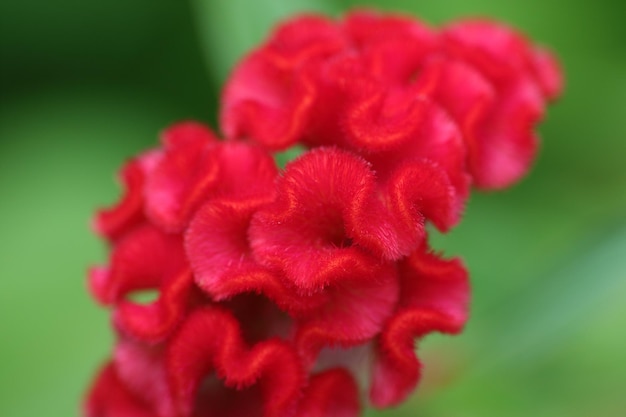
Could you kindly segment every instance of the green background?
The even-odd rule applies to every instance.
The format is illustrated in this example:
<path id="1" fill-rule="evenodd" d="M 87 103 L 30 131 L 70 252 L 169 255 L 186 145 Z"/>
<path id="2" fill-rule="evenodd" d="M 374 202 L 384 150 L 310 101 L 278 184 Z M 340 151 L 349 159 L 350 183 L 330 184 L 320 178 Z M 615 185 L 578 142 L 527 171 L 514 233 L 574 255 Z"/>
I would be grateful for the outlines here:
<path id="1" fill-rule="evenodd" d="M 106 312 L 89 299 L 85 287 L 85 268 L 106 258 L 104 247 L 88 228 L 92 210 L 115 200 L 120 192 L 112 178 L 127 156 L 155 145 L 159 131 L 176 120 L 194 118 L 214 124 L 221 82 L 239 56 L 262 39 L 275 20 L 301 10 L 316 10 L 336 15 L 357 4 L 410 13 L 436 25 L 466 15 L 487 15 L 509 22 L 558 52 L 567 78 L 563 98 L 551 108 L 540 129 L 543 139 L 542 151 L 530 176 L 507 192 L 473 195 L 461 225 L 447 236 L 435 236 L 435 245 L 451 255 L 462 255 L 470 269 L 473 283 L 472 317 L 464 335 L 452 339 L 434 335 L 420 346 L 426 364 L 424 384 L 404 406 L 382 412 L 368 411 L 366 415 L 442 417 L 538 416 L 615 417 L 624 415 L 626 379 L 626 33 L 619 1 L 576 2 L 572 1 L 384 0 L 364 2 L 299 0 L 93 1 L 7 1 L 0 5 L 0 417 L 79 416 L 79 404 L 93 372 L 106 357 L 112 340 Z"/>

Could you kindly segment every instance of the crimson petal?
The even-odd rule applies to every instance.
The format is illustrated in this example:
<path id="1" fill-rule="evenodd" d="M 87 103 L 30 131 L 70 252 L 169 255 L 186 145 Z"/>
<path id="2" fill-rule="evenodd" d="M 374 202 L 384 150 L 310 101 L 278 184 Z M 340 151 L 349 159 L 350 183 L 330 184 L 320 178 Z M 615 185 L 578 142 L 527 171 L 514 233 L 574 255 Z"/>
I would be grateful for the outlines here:
<path id="1" fill-rule="evenodd" d="M 121 180 L 125 188 L 123 196 L 119 203 L 109 208 L 99 210 L 96 215 L 94 221 L 94 228 L 98 233 L 112 241 L 116 241 L 127 232 L 143 222 L 145 218 L 143 210 L 144 198 L 144 186 L 146 181 L 146 177 L 150 174 L 161 157 L 161 153 L 157 151 L 151 151 L 131 160 L 122 168 L 121 175 Z"/>
<path id="2" fill-rule="evenodd" d="M 114 321 L 120 330 L 141 340 L 158 341 L 171 332 L 186 311 L 189 304 L 193 282 L 187 268 L 181 236 L 165 234 L 152 225 L 144 224 L 124 236 L 113 249 L 109 267 L 92 268 L 90 275 L 90 287 L 93 294 L 101 303 L 115 306 Z M 133 292 L 143 290 L 159 290 L 159 297 L 153 302 L 146 305 L 139 304 L 128 299 Z"/>
<path id="3" fill-rule="evenodd" d="M 260 265 L 253 259 L 248 238 L 248 230 L 252 216 L 259 208 L 268 203 L 269 199 L 231 201 L 227 200 L 211 201 L 198 210 L 186 233 L 186 249 L 198 286 L 218 301 L 228 299 L 238 294 L 252 292 L 265 295 L 284 310 L 295 314 L 312 309 L 324 301 L 321 296 L 301 297 L 289 284 L 277 274 Z"/>
<path id="4" fill-rule="evenodd" d="M 495 22 L 476 20 L 468 20 L 455 23 L 446 28 L 442 35 L 446 53 L 453 58 L 462 60 L 480 72 L 494 87 L 496 99 L 488 113 L 472 127 L 465 126 L 464 132 L 468 140 L 470 153 L 469 168 L 477 186 L 486 189 L 497 189 L 506 187 L 518 180 L 527 172 L 535 154 L 538 143 L 533 131 L 542 116 L 546 100 L 554 98 L 561 88 L 560 72 L 553 58 L 544 50 L 534 48 L 521 34 Z"/>
<path id="5" fill-rule="evenodd" d="M 393 313 L 398 301 L 399 287 L 397 272 L 391 264 L 384 267 L 378 267 L 369 274 L 365 274 L 339 282 L 327 287 L 324 292 L 328 298 L 328 303 L 313 311 L 309 316 L 298 321 L 295 339 L 299 351 L 308 365 L 313 363 L 322 349 L 326 347 L 350 347 L 365 343 L 381 331 L 384 325 Z"/>
<path id="6" fill-rule="evenodd" d="M 445 260 L 428 251 L 424 244 L 400 265 L 401 293 L 397 311 L 389 321 L 377 339 L 378 355 L 374 364 L 372 384 L 370 388 L 370 400 L 378 407 L 385 407 L 397 404 L 405 398 L 418 382 L 421 372 L 421 365 L 414 351 L 414 341 L 432 332 L 439 332 L 452 334 L 460 332 L 467 318 L 469 291 L 466 270 L 459 259 Z"/>
<path id="7" fill-rule="evenodd" d="M 409 82 L 418 73 L 424 58 L 435 51 L 439 44 L 438 36 L 426 24 L 410 17 L 398 15 L 381 15 L 375 12 L 367 11 L 355 11 L 346 15 L 343 24 L 343 28 L 346 35 L 362 57 L 362 64 L 373 77 L 380 81 L 384 81 L 393 85 L 403 85 Z"/>
<path id="8" fill-rule="evenodd" d="M 113 362 L 119 379 L 134 396 L 152 407 L 156 414 L 161 417 L 168 417 L 176 415 L 173 400 L 169 388 L 164 365 L 164 349 L 165 345 L 161 344 L 152 346 L 121 338 L 115 348 Z"/>
<path id="9" fill-rule="evenodd" d="M 152 411 L 148 405 L 135 396 L 122 384 L 112 363 L 109 363 L 101 370 L 88 394 L 84 408 L 86 417 L 157 417 L 157 414 Z"/>
<path id="10" fill-rule="evenodd" d="M 360 407 L 358 395 L 358 388 L 351 374 L 343 368 L 334 368 L 314 375 L 311 379 L 298 408 L 297 417 L 357 417 L 360 413 Z"/>
<path id="11" fill-rule="evenodd" d="M 312 293 L 336 281 L 354 276 L 369 275 L 380 262 L 360 248 L 352 245 L 351 238 L 354 233 L 349 227 L 354 204 L 365 204 L 373 191 L 374 177 L 366 162 L 360 158 L 347 152 L 331 148 L 320 148 L 307 153 L 302 157 L 287 165 L 285 173 L 278 183 L 278 197 L 276 201 L 256 213 L 252 220 L 249 234 L 254 258 L 263 265 L 282 272 L 297 288 L 306 293 Z"/>
<path id="12" fill-rule="evenodd" d="M 358 226 L 354 228 L 355 241 L 387 260 L 397 260 L 407 255 L 417 247 L 424 236 L 425 231 L 424 227 L 426 219 L 431 220 L 441 231 L 446 231 L 459 220 L 460 212 L 457 196 L 446 173 L 435 163 L 426 159 L 421 160 L 407 161 L 395 168 L 386 183 L 381 185 L 380 200 L 374 200 L 355 209 L 355 216 Z"/>
<path id="13" fill-rule="evenodd" d="M 248 56 L 237 68 L 225 88 L 222 101 L 221 124 L 227 138 L 238 139 L 252 138 L 267 148 L 277 150 L 284 149 L 292 145 L 301 137 L 310 117 L 310 110 L 315 98 L 316 88 L 306 76 L 296 76 L 291 66 L 284 67 L 276 63 L 272 56 L 260 51 Z"/>
<path id="14" fill-rule="evenodd" d="M 213 371 L 225 386 L 239 390 L 258 383 L 262 392 L 263 417 L 281 417 L 293 410 L 305 381 L 303 372 L 297 354 L 287 343 L 276 339 L 270 339 L 259 343 L 250 348 L 245 345 L 236 319 L 227 311 L 213 307 L 207 307 L 194 311 L 171 342 L 167 355 L 167 369 L 168 377 L 177 409 L 181 416 L 190 416 L 203 379 Z"/>
<path id="15" fill-rule="evenodd" d="M 120 301 L 115 310 L 113 317 L 114 326 L 126 334 L 141 340 L 154 342 L 162 340 L 172 332 L 184 316 L 192 304 L 193 286 L 193 278 L 191 272 L 186 269 L 177 274 L 168 276 L 161 286 L 158 298 L 149 304 L 140 304 L 125 300 Z"/>
<path id="16" fill-rule="evenodd" d="M 188 122 L 173 126 L 163 133 L 162 140 L 165 150 L 163 157 L 148 180 L 146 186 L 146 210 L 150 219 L 165 230 L 175 232 L 182 230 L 193 211 L 217 181 L 218 171 L 217 156 L 212 152 L 218 140 L 208 128 L 198 123 Z"/>

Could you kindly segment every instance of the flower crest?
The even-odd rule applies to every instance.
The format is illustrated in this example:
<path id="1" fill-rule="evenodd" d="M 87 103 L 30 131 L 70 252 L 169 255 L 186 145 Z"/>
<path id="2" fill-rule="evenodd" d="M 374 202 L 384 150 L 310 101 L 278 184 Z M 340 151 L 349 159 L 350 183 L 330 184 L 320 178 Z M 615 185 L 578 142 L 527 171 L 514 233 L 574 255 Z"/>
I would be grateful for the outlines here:
<path id="1" fill-rule="evenodd" d="M 471 186 L 492 190 L 509 186 L 526 174 L 537 150 L 536 127 L 547 103 L 558 95 L 562 84 L 555 58 L 506 26 L 485 20 L 462 20 L 435 30 L 409 17 L 357 11 L 338 21 L 314 15 L 299 16 L 280 25 L 266 42 L 243 58 L 224 87 L 221 110 L 222 141 L 207 127 L 195 122 L 178 123 L 161 134 L 161 146 L 129 160 L 120 173 L 125 192 L 118 203 L 95 214 L 94 228 L 111 246 L 109 262 L 89 270 L 89 287 L 95 299 L 112 310 L 112 321 L 117 337 L 113 355 L 97 376 L 84 404 L 86 417 L 217 417 L 240 416 L 287 417 L 359 416 L 364 402 L 383 408 L 401 403 L 419 382 L 421 365 L 413 347 L 416 341 L 433 332 L 459 334 L 468 318 L 469 276 L 460 258 L 446 259 L 428 247 L 427 224 L 445 233 L 460 221 Z M 299 144 L 307 150 L 281 170 L 275 165 L 272 153 Z M 153 300 L 141 303 L 134 295 L 147 290 L 157 294 Z"/>

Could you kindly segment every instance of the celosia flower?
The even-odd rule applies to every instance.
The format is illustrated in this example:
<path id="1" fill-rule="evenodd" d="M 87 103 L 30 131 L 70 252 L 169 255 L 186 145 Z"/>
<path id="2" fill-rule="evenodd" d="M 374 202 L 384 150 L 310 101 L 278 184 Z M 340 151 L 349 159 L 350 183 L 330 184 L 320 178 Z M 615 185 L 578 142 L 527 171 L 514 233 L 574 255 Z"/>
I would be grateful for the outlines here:
<path id="1" fill-rule="evenodd" d="M 305 16 L 283 24 L 266 43 L 244 58 L 231 77 L 225 90 L 221 118 L 226 137 L 252 139 L 272 149 L 282 149 L 299 141 L 314 146 L 331 144 L 348 147 L 366 155 L 401 146 L 407 142 L 418 142 L 425 117 L 421 117 L 420 99 L 440 108 L 458 127 L 466 147 L 458 153 L 467 152 L 467 169 L 477 187 L 500 188 L 510 185 L 526 172 L 534 156 L 537 142 L 532 129 L 543 113 L 545 101 L 557 96 L 562 85 L 555 59 L 544 49 L 534 47 L 521 35 L 498 23 L 476 20 L 455 22 L 436 31 L 415 20 L 400 16 L 382 16 L 367 12 L 356 12 L 337 22 L 318 16 Z M 449 158 L 459 158 L 458 154 L 449 146 L 435 161 L 442 164 L 453 178 L 461 174 L 453 171 L 464 170 L 463 165 L 451 164 Z M 458 178 L 454 183 L 462 198 L 464 194 L 464 182 Z M 414 149 L 410 156 L 423 157 L 423 149 Z M 424 146 L 427 152 L 433 152 L 432 146 Z"/>
<path id="2" fill-rule="evenodd" d="M 425 227 L 428 222 L 445 232 L 459 222 L 471 182 L 485 188 L 504 187 L 520 177 L 530 165 L 536 143 L 531 130 L 543 111 L 544 101 L 557 95 L 560 80 L 553 59 L 507 28 L 488 22 L 460 22 L 436 32 L 406 17 L 353 13 L 340 23 L 314 16 L 298 18 L 281 26 L 270 41 L 246 57 L 236 69 L 225 90 L 222 117 L 223 128 L 229 140 L 221 142 L 208 128 L 192 121 L 175 125 L 162 134 L 162 146 L 128 161 L 121 174 L 125 192 L 119 203 L 96 214 L 95 229 L 112 245 L 109 263 L 90 270 L 90 290 L 98 302 L 111 307 L 117 342 L 111 358 L 100 372 L 86 400 L 87 417 L 223 417 L 234 416 L 297 417 L 358 416 L 365 401 L 382 408 L 402 402 L 419 381 L 421 365 L 414 351 L 414 341 L 432 332 L 459 333 L 468 317 L 469 286 L 467 273 L 460 259 L 444 259 L 429 248 Z M 270 152 L 297 143 L 311 148 L 279 171 Z M 133 294 L 148 290 L 158 294 L 154 300 L 141 303 Z"/>

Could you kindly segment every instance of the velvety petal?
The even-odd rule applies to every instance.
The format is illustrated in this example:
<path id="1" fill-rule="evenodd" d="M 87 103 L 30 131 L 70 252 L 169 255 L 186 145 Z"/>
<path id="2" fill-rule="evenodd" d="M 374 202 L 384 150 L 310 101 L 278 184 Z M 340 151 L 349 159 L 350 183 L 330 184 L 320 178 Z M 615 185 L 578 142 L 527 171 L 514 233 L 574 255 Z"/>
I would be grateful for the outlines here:
<path id="1" fill-rule="evenodd" d="M 424 110 L 423 100 L 419 100 L 413 93 L 399 90 L 390 90 L 387 84 L 371 84 L 366 88 L 354 87 L 361 91 L 344 111 L 342 122 L 345 124 L 346 134 L 349 142 L 354 148 L 366 153 L 370 153 L 398 149 L 419 135 L 419 131 L 424 120 L 423 114 Z"/>
<path id="2" fill-rule="evenodd" d="M 166 376 L 165 367 L 164 345 L 149 346 L 126 339 L 120 339 L 115 348 L 113 361 L 118 378 L 133 396 L 150 405 L 159 417 L 166 417 L 175 416 L 176 412 Z"/>
<path id="3" fill-rule="evenodd" d="M 219 173 L 218 182 L 210 197 L 231 200 L 249 200 L 265 199 L 273 197 L 275 192 L 274 184 L 278 174 L 278 169 L 272 155 L 257 146 L 240 142 L 224 142 L 216 150 L 217 158 L 219 162 Z"/>
<path id="4" fill-rule="evenodd" d="M 471 118 L 472 113 L 483 111 L 484 107 L 490 105 L 497 93 L 491 82 L 479 71 L 463 60 L 438 54 L 428 59 L 425 64 L 419 78 L 415 80 L 419 93 L 433 98 L 444 105 L 453 113 L 454 119 L 458 119 L 460 125 L 464 125 L 466 119 Z"/>
<path id="5" fill-rule="evenodd" d="M 252 139 L 271 150 L 284 149 L 292 145 L 300 138 L 310 118 L 310 109 L 316 99 L 316 88 L 311 79 L 304 73 L 296 71 L 292 66 L 278 62 L 265 51 L 259 51 L 246 57 L 237 67 L 225 87 L 222 99 L 222 108 L 220 116 L 220 124 L 226 137 L 232 139 Z"/>
<path id="6" fill-rule="evenodd" d="M 154 341 L 160 340 L 173 330 L 191 304 L 191 297 L 193 290 L 192 276 L 187 269 L 181 236 L 165 234 L 153 226 L 146 224 L 126 234 L 114 247 L 108 267 L 92 268 L 90 275 L 90 287 L 95 298 L 105 305 L 114 305 L 114 321 L 118 329 L 125 333 L 141 340 Z M 141 304 L 130 299 L 134 292 L 152 290 L 158 291 L 158 298 L 149 304 Z"/>
<path id="7" fill-rule="evenodd" d="M 368 274 L 360 274 L 351 279 L 341 281 L 327 287 L 324 291 L 328 298 L 328 302 L 316 310 L 308 317 L 302 319 L 297 322 L 296 344 L 300 353 L 308 364 L 312 365 L 322 348 L 329 347 L 349 347 L 364 343 L 380 332 L 396 307 L 399 295 L 399 284 L 397 272 L 391 264 L 371 270 Z"/>
<path id="8" fill-rule="evenodd" d="M 153 342 L 162 340 L 173 331 L 189 309 L 193 305 L 192 296 L 194 292 L 193 277 L 190 271 L 184 270 L 176 274 L 167 276 L 159 289 L 159 295 L 156 300 L 147 304 L 141 304 L 123 299 L 116 307 L 113 316 L 115 327 L 127 335 L 144 341 Z"/>
<path id="9" fill-rule="evenodd" d="M 212 201 L 206 204 L 197 212 L 186 233 L 186 251 L 194 273 L 196 283 L 216 300 L 224 300 L 243 293 L 256 293 L 264 295 L 276 303 L 280 308 L 293 314 L 297 314 L 312 309 L 325 300 L 322 296 L 303 297 L 278 274 L 260 265 L 252 258 L 248 232 L 252 215 L 271 200 L 266 199 L 230 201 L 228 200 Z"/>
<path id="10" fill-rule="evenodd" d="M 148 183 L 147 190 L 147 208 L 152 220 L 167 231 L 180 231 L 185 227 L 197 208 L 208 199 L 221 198 L 247 198 L 251 196 L 265 196 L 273 192 L 273 184 L 277 171 L 274 161 L 269 154 L 256 146 L 236 142 L 220 143 L 212 138 L 210 131 L 203 132 L 203 126 L 195 126 L 190 134 L 188 127 L 174 128 L 173 133 L 165 135 L 167 152 Z M 206 133 L 199 135 L 198 131 Z"/>
<path id="11" fill-rule="evenodd" d="M 469 291 L 468 273 L 463 263 L 459 258 L 445 259 L 428 248 L 426 240 L 424 240 L 416 251 L 399 263 L 399 273 L 401 289 L 398 309 L 411 308 L 425 308 L 434 310 L 445 314 L 461 326 L 466 322 L 468 313 Z"/>
<path id="12" fill-rule="evenodd" d="M 325 16 L 310 14 L 304 14 L 286 21 L 277 27 L 264 48 L 269 53 L 276 59 L 284 62 L 283 66 L 290 66 L 294 68 L 307 61 L 317 60 L 328 56 L 346 47 L 347 43 L 337 23 Z"/>
<path id="13" fill-rule="evenodd" d="M 415 85 L 420 94 L 427 96 L 440 106 L 431 105 L 424 119 L 431 121 L 431 130 L 423 133 L 422 137 L 433 137 L 433 133 L 441 139 L 434 141 L 423 141 L 424 145 L 418 151 L 444 167 L 458 195 L 458 209 L 462 210 L 463 204 L 469 193 L 470 178 L 467 172 L 470 167 L 474 168 L 473 174 L 480 169 L 480 164 L 485 163 L 482 159 L 476 163 L 476 168 L 472 165 L 478 152 L 483 152 L 488 146 L 475 139 L 477 130 L 486 123 L 498 100 L 497 93 L 492 84 L 477 71 L 462 61 L 448 58 L 436 57 L 428 61 Z M 446 110 L 441 111 L 439 107 Z"/>
<path id="14" fill-rule="evenodd" d="M 397 311 L 387 323 L 377 339 L 378 354 L 374 364 L 372 384 L 370 390 L 370 400 L 378 407 L 387 407 L 400 403 L 413 389 L 421 376 L 421 365 L 414 351 L 414 341 L 432 332 L 457 333 L 461 330 L 467 318 L 469 291 L 466 269 L 458 259 L 444 260 L 429 252 L 424 244 L 400 265 L 401 293 Z"/>
<path id="15" fill-rule="evenodd" d="M 93 268 L 90 274 L 90 288 L 94 297 L 103 304 L 111 304 L 121 300 L 132 291 L 138 290 L 158 288 L 166 276 L 177 273 L 184 268 L 185 262 L 181 236 L 165 234 L 151 224 L 143 224 L 124 236 L 114 247 L 110 257 L 109 266 Z"/>
<path id="16" fill-rule="evenodd" d="M 353 47 L 358 49 L 363 61 L 362 65 L 366 67 L 369 74 L 379 81 L 383 81 L 389 85 L 406 85 L 414 78 L 420 69 L 423 59 L 430 54 L 436 52 L 439 41 L 435 33 L 425 24 L 411 17 L 399 15 L 384 15 L 371 11 L 356 11 L 346 15 L 343 24 L 343 28 Z"/>
<path id="17" fill-rule="evenodd" d="M 498 87 L 504 85 L 513 80 L 520 74 L 525 73 L 530 70 L 530 59 L 532 48 L 524 37 L 507 26 L 493 21 L 468 19 L 452 23 L 442 30 L 443 41 L 447 53 L 453 57 L 462 59 L 479 70 L 488 79 Z"/>
<path id="18" fill-rule="evenodd" d="M 320 97 L 319 66 L 323 64 L 328 56 L 345 48 L 346 42 L 334 22 L 321 16 L 305 15 L 289 21 L 278 27 L 267 44 L 249 54 L 237 67 L 227 82 L 222 97 L 222 108 L 220 118 L 222 128 L 227 138 L 241 138 L 253 140 L 271 149 L 285 149 L 300 140 L 313 123 L 311 119 L 313 113 L 319 113 L 321 103 L 326 97 Z"/>
<path id="19" fill-rule="evenodd" d="M 454 190 L 453 214 L 447 227 L 451 227 L 459 219 L 469 192 L 470 178 L 467 173 L 466 161 L 467 157 L 466 145 L 458 125 L 449 117 L 448 113 L 434 102 L 419 93 L 421 85 L 413 89 L 415 94 L 395 94 L 394 105 L 389 109 L 395 117 L 409 110 L 410 117 L 407 117 L 402 128 L 393 134 L 388 130 L 392 124 L 387 121 L 380 125 L 387 131 L 377 136 L 375 127 L 370 125 L 376 116 L 372 114 L 369 122 L 364 121 L 355 123 L 347 122 L 347 133 L 355 150 L 364 154 L 376 172 L 379 182 L 384 182 L 394 175 L 399 165 L 405 165 L 409 161 L 427 159 L 439 166 L 446 174 Z M 349 117 L 353 117 L 352 113 L 348 113 Z M 406 110 L 401 109 L 406 106 Z"/>
<path id="20" fill-rule="evenodd" d="M 310 119 L 302 133 L 301 143 L 309 147 L 331 146 L 344 147 L 346 143 L 343 120 L 346 107 L 352 102 L 369 96 L 375 82 L 363 66 L 363 60 L 351 49 L 347 49 L 336 54 L 331 59 L 313 62 L 306 66 L 316 89 L 316 99 L 310 113 Z"/>
<path id="21" fill-rule="evenodd" d="M 87 396 L 84 411 L 86 417 L 157 417 L 157 414 L 152 411 L 149 405 L 142 401 L 131 393 L 121 382 L 116 372 L 115 367 L 111 364 L 107 364 L 100 372 L 92 386 Z"/>
<path id="22" fill-rule="evenodd" d="M 414 340 L 433 332 L 452 333 L 457 333 L 459 329 L 456 324 L 443 314 L 428 310 L 420 310 L 416 309 L 399 312 L 386 327 L 382 335 L 378 337 L 379 347 L 379 355 L 373 366 L 373 381 L 370 391 L 370 401 L 375 407 L 383 408 L 397 405 L 406 399 L 417 383 L 421 375 L 421 363 L 415 355 L 414 348 Z"/>
<path id="23" fill-rule="evenodd" d="M 554 100 L 561 94 L 563 87 L 563 74 L 557 59 L 549 50 L 542 48 L 537 48 L 533 51 L 531 64 L 544 95 L 547 100 Z"/>
<path id="24" fill-rule="evenodd" d="M 208 128 L 195 122 L 186 122 L 174 126 L 165 131 L 162 136 L 162 141 L 165 149 L 163 157 L 148 180 L 146 186 L 146 210 L 150 219 L 165 230 L 174 232 L 182 229 L 193 211 L 217 181 L 219 169 L 216 153 L 212 151 L 217 145 L 218 140 Z"/>
<path id="25" fill-rule="evenodd" d="M 238 323 L 231 314 L 224 310 L 213 307 L 206 307 L 195 312 L 189 317 L 169 346 L 167 360 L 167 373 L 177 409 L 181 416 L 192 416 L 194 404 L 198 395 L 202 395 L 202 381 L 213 371 L 226 387 L 242 390 L 257 384 L 262 392 L 263 417 L 281 417 L 293 411 L 304 384 L 305 379 L 297 354 L 286 342 L 270 339 L 248 348 L 243 342 Z M 234 407 L 246 407 L 245 403 L 241 402 Z M 242 415 L 235 410 L 232 415 Z"/>
<path id="26" fill-rule="evenodd" d="M 469 134 L 482 122 L 495 105 L 498 93 L 490 81 L 485 78 L 482 74 L 464 62 L 453 58 L 439 56 L 428 61 L 415 85 L 420 94 L 427 96 L 444 108 L 459 131 L 459 136 Z M 466 140 L 466 146 L 472 147 L 472 143 Z M 439 147 L 442 151 L 444 147 Z"/>
<path id="27" fill-rule="evenodd" d="M 349 372 L 341 368 L 335 368 L 313 375 L 311 378 L 298 407 L 297 417 L 356 417 L 360 415 L 360 408 L 358 388 L 353 378 Z"/>
<path id="28" fill-rule="evenodd" d="M 144 188 L 146 177 L 150 174 L 161 157 L 160 151 L 151 151 L 130 160 L 123 168 L 121 172 L 121 178 L 124 188 L 124 193 L 120 201 L 115 205 L 109 208 L 99 210 L 94 219 L 94 229 L 101 235 L 113 241 L 119 239 L 122 235 L 143 222 L 145 218 L 143 209 L 144 197 Z"/>
<path id="29" fill-rule="evenodd" d="M 538 140 L 534 131 L 535 126 L 543 116 L 544 106 L 540 93 L 535 84 L 531 83 L 526 79 L 522 79 L 500 93 L 497 105 L 493 107 L 487 117 L 471 131 L 467 132 L 466 138 L 470 143 L 469 166 L 473 176 L 476 186 L 487 189 L 500 189 L 511 185 L 527 173 L 534 160 L 538 145 Z"/>
<path id="30" fill-rule="evenodd" d="M 517 79 L 521 75 L 529 76 L 542 92 L 543 99 L 552 100 L 560 94 L 562 87 L 562 76 L 560 67 L 554 55 L 544 48 L 533 45 L 525 36 L 509 27 L 494 21 L 474 19 L 469 19 L 453 23 L 444 28 L 443 35 L 444 44 L 449 54 L 462 59 L 474 66 L 499 87 Z"/>
<path id="31" fill-rule="evenodd" d="M 436 164 L 427 159 L 408 161 L 396 167 L 387 181 L 381 185 L 381 202 L 373 201 L 366 205 L 358 206 L 354 218 L 358 220 L 358 227 L 354 228 L 354 240 L 387 260 L 397 260 L 413 251 L 424 237 L 424 227 L 426 219 L 431 220 L 441 231 L 446 231 L 459 220 L 460 211 L 456 194 L 446 173 Z"/>
<path id="32" fill-rule="evenodd" d="M 533 131 L 542 116 L 545 100 L 555 98 L 561 87 L 560 72 L 553 58 L 545 52 L 530 45 L 522 35 L 502 25 L 493 22 L 468 20 L 456 23 L 446 28 L 443 35 L 446 53 L 455 58 L 463 60 L 478 71 L 494 86 L 497 96 L 488 113 L 472 127 L 465 126 L 464 132 L 468 142 L 470 171 L 477 186 L 488 189 L 504 188 L 519 180 L 528 170 L 533 160 L 537 146 L 537 140 Z"/>
<path id="33" fill-rule="evenodd" d="M 546 102 L 557 97 L 563 85 L 556 58 L 504 25 L 484 20 L 458 21 L 438 32 L 409 17 L 356 11 L 339 21 L 308 14 L 279 25 L 268 41 L 241 60 L 224 90 L 219 123 L 229 140 L 221 143 L 208 127 L 192 122 L 177 124 L 162 135 L 162 149 L 148 152 L 129 162 L 122 172 L 124 195 L 119 203 L 98 213 L 94 227 L 112 244 L 109 264 L 90 271 L 90 289 L 98 301 L 111 307 L 117 338 L 113 364 L 103 369 L 86 402 L 87 417 L 320 417 L 325 416 L 356 417 L 360 411 L 358 383 L 370 389 L 369 398 L 376 407 L 393 406 L 404 400 L 420 379 L 421 365 L 414 349 L 416 341 L 432 332 L 459 333 L 467 320 L 469 292 L 467 273 L 460 259 L 445 260 L 428 249 L 425 225 L 431 223 L 444 233 L 459 222 L 472 183 L 484 189 L 504 188 L 522 177 L 532 164 L 538 144 L 533 130 L 542 117 Z M 269 150 L 281 150 L 296 144 L 311 148 L 279 173 Z M 135 295 L 143 291 L 156 292 L 157 298 L 142 304 Z"/>
<path id="34" fill-rule="evenodd" d="M 278 197 L 276 201 L 256 213 L 252 220 L 249 235 L 254 258 L 264 266 L 280 271 L 300 290 L 310 293 L 336 281 L 354 276 L 369 275 L 379 262 L 361 249 L 352 245 L 351 237 L 355 231 L 347 229 L 347 219 L 351 214 L 353 204 L 362 204 L 369 198 L 372 191 L 374 177 L 366 162 L 352 154 L 332 148 L 320 148 L 307 153 L 287 166 L 284 175 L 278 182 Z"/>
<path id="35" fill-rule="evenodd" d="M 506 97 L 524 79 L 535 86 L 541 99 L 553 99 L 561 89 L 560 71 L 553 56 L 529 43 L 522 35 L 503 25 L 485 20 L 465 20 L 446 26 L 440 35 L 409 17 L 380 15 L 373 12 L 353 12 L 335 26 L 326 19 L 311 16 L 285 24 L 266 45 L 252 55 L 259 54 L 278 75 L 266 75 L 262 70 L 253 70 L 247 77 L 257 83 L 271 83 L 276 88 L 248 88 L 246 81 L 241 83 L 243 95 L 253 95 L 252 104 L 268 111 L 266 116 L 236 111 L 244 123 L 254 123 L 261 131 L 247 135 L 250 139 L 280 143 L 278 149 L 299 141 L 309 146 L 346 145 L 346 139 L 361 152 L 386 151 L 404 144 L 417 134 L 419 105 L 415 103 L 417 98 L 435 100 L 450 112 L 466 140 L 469 155 L 467 168 L 480 188 L 502 188 L 516 181 L 529 169 L 536 145 L 532 131 L 539 116 L 523 131 L 504 132 L 505 116 L 499 109 L 508 106 Z M 459 207 L 466 198 L 467 178 L 463 170 L 446 170 L 459 196 Z M 305 82 L 309 93 L 302 95 L 294 80 Z M 522 112 L 531 113 L 534 104 L 522 103 Z M 434 70 L 432 61 L 441 63 Z"/>
<path id="36" fill-rule="evenodd" d="M 421 215 L 415 215 L 416 212 L 421 213 L 441 230 L 446 231 L 458 221 L 460 214 L 455 204 L 455 193 L 445 172 L 438 165 L 426 160 L 407 163 L 397 169 L 386 186 L 390 204 L 395 216 L 407 225 L 407 230 L 414 230 L 420 226 Z"/>

